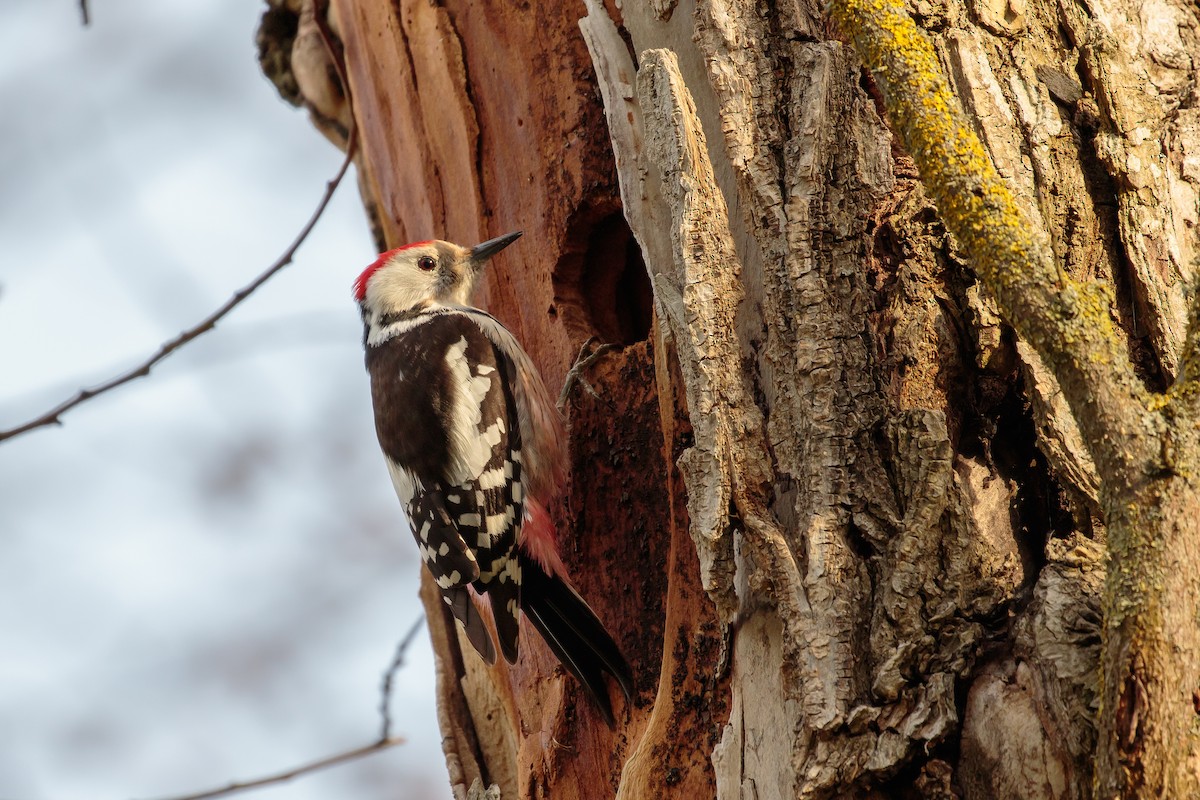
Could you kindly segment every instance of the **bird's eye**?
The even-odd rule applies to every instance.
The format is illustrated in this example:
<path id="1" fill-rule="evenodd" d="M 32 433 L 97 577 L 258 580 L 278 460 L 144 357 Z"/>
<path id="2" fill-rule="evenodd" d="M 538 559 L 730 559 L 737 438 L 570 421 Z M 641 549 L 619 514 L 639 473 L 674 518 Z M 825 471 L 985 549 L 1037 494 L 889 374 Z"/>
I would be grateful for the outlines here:
<path id="1" fill-rule="evenodd" d="M 434 258 L 430 256 L 423 256 L 418 259 L 417 264 L 420 269 L 424 271 L 432 271 L 436 266 L 436 262 Z"/>

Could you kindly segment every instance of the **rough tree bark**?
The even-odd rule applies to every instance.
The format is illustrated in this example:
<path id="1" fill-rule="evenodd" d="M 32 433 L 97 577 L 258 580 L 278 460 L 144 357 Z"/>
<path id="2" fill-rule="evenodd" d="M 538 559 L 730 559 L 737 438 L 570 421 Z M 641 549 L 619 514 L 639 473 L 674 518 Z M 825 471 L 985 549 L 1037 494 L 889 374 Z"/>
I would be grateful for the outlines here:
<path id="1" fill-rule="evenodd" d="M 312 48 L 312 0 L 272 0 L 260 42 L 267 71 L 334 141 L 344 141 L 352 116 L 361 136 L 360 183 L 382 245 L 435 236 L 471 243 L 518 228 L 527 234 L 496 267 L 481 300 L 525 342 L 551 385 L 560 385 L 588 338 L 617 346 L 588 363 L 566 397 L 573 458 L 571 485 L 554 513 L 579 584 L 632 660 L 639 694 L 611 733 L 531 635 L 516 668 L 482 666 L 437 603 L 427 602 L 438 663 L 440 723 L 455 797 L 495 784 L 502 798 L 843 797 L 1086 798 L 1154 790 L 1165 778 L 1144 769 L 1145 753 L 1182 728 L 1172 774 L 1196 777 L 1196 718 L 1180 714 L 1181 687 L 1200 683 L 1178 660 L 1200 637 L 1196 606 L 1161 601 L 1196 588 L 1195 395 L 1200 362 L 1187 337 L 1200 179 L 1195 9 L 1177 0 L 920 0 L 910 5 L 970 122 L 1049 258 L 1042 264 L 1110 334 L 1076 372 L 1128 362 L 1126 391 L 1145 403 L 1149 429 L 1107 434 L 1095 419 L 1123 420 L 1102 395 L 1079 394 L 1022 318 L 1023 302 L 976 280 L 969 239 L 948 234 L 899 139 L 890 136 L 878 87 L 816 1 L 781 4 L 726 0 L 493 4 L 480 0 L 332 0 L 328 19 L 343 51 L 353 102 L 344 101 L 324 48 Z M 1158 565 L 1148 580 L 1118 568 L 1105 580 L 1106 530 L 1114 548 Z M 1102 638 L 1122 670 L 1117 702 L 1097 694 Z M 1112 475 L 1124 457 L 1142 470 L 1114 494 Z M 1118 759 L 1101 770 L 1126 782 L 1092 784 L 1095 754 Z"/>
<path id="2" fill-rule="evenodd" d="M 1045 230 L 1030 222 L 955 103 L 928 38 L 921 34 L 900 0 L 835 0 L 833 14 L 874 69 L 893 118 L 949 228 L 970 255 L 975 270 L 1018 335 L 1028 340 L 1053 371 L 1096 466 L 1103 517 L 1108 533 L 1107 575 L 1104 587 L 1099 728 L 1095 785 L 1101 797 L 1200 797 L 1200 579 L 1194 568 L 1195 548 L 1200 542 L 1200 479 L 1200 427 L 1195 398 L 1200 342 L 1200 302 L 1193 298 L 1194 313 L 1172 369 L 1180 374 L 1168 392 L 1150 392 L 1134 370 L 1109 316 L 1114 294 L 1099 281 L 1080 281 L 1058 267 Z"/>

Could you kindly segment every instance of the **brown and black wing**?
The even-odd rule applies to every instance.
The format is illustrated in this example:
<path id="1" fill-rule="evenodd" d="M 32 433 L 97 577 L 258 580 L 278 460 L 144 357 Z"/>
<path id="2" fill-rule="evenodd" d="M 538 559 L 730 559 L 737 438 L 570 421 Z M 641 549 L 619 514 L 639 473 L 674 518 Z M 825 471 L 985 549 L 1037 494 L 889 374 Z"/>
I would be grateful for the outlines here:
<path id="1" fill-rule="evenodd" d="M 465 314 L 442 311 L 414 319 L 406 330 L 368 350 L 367 363 L 371 375 L 378 439 L 393 468 L 393 477 L 405 506 L 424 561 L 473 645 L 490 662 L 495 660 L 494 649 L 467 587 L 490 596 L 501 649 L 508 662 L 516 661 L 519 637 L 520 569 L 514 555 L 523 512 L 521 489 L 521 440 L 516 408 L 507 379 L 512 367 L 474 321 Z M 407 500 L 400 487 L 406 479 L 397 472 L 407 473 L 413 484 Z"/>

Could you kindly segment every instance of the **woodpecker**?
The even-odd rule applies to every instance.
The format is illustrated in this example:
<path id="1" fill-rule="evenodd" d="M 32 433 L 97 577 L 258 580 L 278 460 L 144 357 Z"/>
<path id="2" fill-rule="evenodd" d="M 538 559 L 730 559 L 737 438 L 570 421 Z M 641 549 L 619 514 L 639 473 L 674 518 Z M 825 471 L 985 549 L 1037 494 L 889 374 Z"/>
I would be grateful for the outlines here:
<path id="1" fill-rule="evenodd" d="M 482 617 L 490 608 L 501 653 L 511 665 L 518 657 L 519 625 L 522 610 L 556 656 L 592 698 L 610 728 L 615 724 L 604 674 L 612 675 L 628 701 L 633 690 L 631 669 L 612 637 L 569 581 L 546 508 L 554 500 L 567 470 L 564 423 L 533 363 L 512 334 L 492 316 L 469 304 L 473 289 L 487 261 L 522 235 L 517 231 L 470 248 L 435 240 L 418 242 L 383 253 L 353 283 L 363 321 L 365 358 L 370 380 L 377 436 L 396 492 L 404 508 L 423 561 L 470 642 L 488 664 L 496 662 L 495 646 Z"/>

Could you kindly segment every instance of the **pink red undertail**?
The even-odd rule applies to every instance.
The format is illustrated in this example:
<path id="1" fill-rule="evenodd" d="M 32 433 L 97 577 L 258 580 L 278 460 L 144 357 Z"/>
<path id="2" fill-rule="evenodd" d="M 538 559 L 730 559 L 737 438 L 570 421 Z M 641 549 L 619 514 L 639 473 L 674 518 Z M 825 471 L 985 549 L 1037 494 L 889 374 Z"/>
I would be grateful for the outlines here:
<path id="1" fill-rule="evenodd" d="M 534 559 L 548 575 L 566 577 L 567 571 L 558 553 L 557 539 L 552 522 L 545 508 L 531 496 L 525 499 L 524 517 L 521 532 L 521 548 L 526 554 Z"/>

